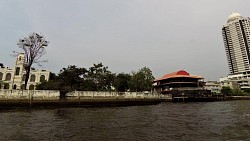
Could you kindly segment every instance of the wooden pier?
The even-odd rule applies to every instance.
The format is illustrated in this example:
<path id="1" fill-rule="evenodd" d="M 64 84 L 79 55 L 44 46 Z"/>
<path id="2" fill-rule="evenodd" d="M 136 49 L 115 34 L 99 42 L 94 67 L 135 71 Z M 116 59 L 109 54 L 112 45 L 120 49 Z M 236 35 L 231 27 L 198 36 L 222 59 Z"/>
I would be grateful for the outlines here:
<path id="1" fill-rule="evenodd" d="M 225 95 L 221 95 L 213 94 L 209 91 L 204 90 L 200 91 L 202 90 L 196 90 L 198 91 L 191 90 L 193 91 L 173 91 L 172 97 L 172 101 L 175 102 L 207 102 L 220 101 L 224 101 L 225 99 Z"/>

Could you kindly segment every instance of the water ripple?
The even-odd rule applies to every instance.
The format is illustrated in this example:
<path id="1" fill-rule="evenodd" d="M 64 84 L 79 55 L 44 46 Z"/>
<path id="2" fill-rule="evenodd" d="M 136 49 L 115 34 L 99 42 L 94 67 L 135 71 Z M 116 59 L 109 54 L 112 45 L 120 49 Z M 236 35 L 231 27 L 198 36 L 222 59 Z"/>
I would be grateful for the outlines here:
<path id="1" fill-rule="evenodd" d="M 229 101 L 227 102 L 191 103 L 163 103 L 158 105 L 144 106 L 91 108 L 73 108 L 51 109 L 12 110 L 6 111 L 0 111 L 0 140 L 33 140 L 68 140 L 76 141 L 81 140 L 143 140 L 147 141 L 158 140 L 176 140 L 180 141 L 193 140 L 205 140 L 212 141 L 216 140 L 220 141 L 250 140 L 250 101 Z"/>

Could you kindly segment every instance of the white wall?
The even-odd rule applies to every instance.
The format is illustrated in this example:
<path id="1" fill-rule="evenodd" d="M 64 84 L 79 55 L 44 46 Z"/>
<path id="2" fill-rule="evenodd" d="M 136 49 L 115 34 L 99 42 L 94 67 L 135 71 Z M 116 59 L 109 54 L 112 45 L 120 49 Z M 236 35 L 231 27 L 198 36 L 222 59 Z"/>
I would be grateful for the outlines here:
<path id="1" fill-rule="evenodd" d="M 159 95 L 150 93 L 138 92 L 107 92 L 91 91 L 75 91 L 67 93 L 67 96 L 76 97 L 106 97 L 106 98 L 110 97 L 114 97 L 131 98 L 154 98 L 159 97 Z"/>
<path id="2" fill-rule="evenodd" d="M 34 100 L 39 99 L 43 100 L 41 99 L 48 100 L 54 100 L 59 99 L 60 95 L 59 91 L 43 90 L 29 90 L 31 91 L 27 90 L 22 91 L 16 90 L 2 90 L 4 89 L 0 90 L 0 100 L 4 100 L 21 99 L 30 99 L 31 96 L 33 99 Z"/>

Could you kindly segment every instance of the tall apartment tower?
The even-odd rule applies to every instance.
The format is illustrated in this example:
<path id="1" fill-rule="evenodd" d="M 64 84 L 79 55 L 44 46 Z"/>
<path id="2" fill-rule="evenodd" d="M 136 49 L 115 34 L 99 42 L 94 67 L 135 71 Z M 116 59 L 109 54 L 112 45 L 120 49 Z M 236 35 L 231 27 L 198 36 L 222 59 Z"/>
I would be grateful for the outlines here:
<path id="1" fill-rule="evenodd" d="M 250 18 L 248 17 L 243 17 L 238 13 L 232 13 L 228 18 L 228 19 L 227 23 L 223 26 L 222 31 L 225 49 L 227 57 L 228 67 L 229 65 L 230 74 L 236 74 L 238 73 L 250 71 Z"/>

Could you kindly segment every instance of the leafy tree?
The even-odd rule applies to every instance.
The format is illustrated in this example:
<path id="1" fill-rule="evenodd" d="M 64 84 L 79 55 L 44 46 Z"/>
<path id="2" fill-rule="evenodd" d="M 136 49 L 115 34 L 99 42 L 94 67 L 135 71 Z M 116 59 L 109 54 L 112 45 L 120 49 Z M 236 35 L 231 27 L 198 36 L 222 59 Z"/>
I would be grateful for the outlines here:
<path id="1" fill-rule="evenodd" d="M 129 81 L 129 86 L 132 92 L 133 91 L 147 91 L 151 90 L 152 86 L 152 85 L 154 78 L 152 74 L 152 72 L 148 67 L 144 67 L 138 70 L 140 71 L 137 72 L 132 72 L 132 76 L 130 82 Z"/>
<path id="2" fill-rule="evenodd" d="M 44 81 L 37 85 L 36 88 L 38 90 L 58 90 L 60 89 L 61 81 L 59 81 L 59 79 L 57 75 L 53 73 L 50 73 L 50 79 L 48 81 Z"/>
<path id="3" fill-rule="evenodd" d="M 44 36 L 40 35 L 36 33 L 31 33 L 33 34 L 27 35 L 29 36 L 22 39 L 19 39 L 18 44 L 17 42 L 18 47 L 22 49 L 24 51 L 25 55 L 25 59 L 24 68 L 26 72 L 25 82 L 24 89 L 26 89 L 27 83 L 29 79 L 30 69 L 31 71 L 31 66 L 35 63 L 39 65 L 40 65 L 41 62 L 45 62 L 39 60 L 45 53 L 45 47 L 47 47 L 49 42 L 45 40 Z"/>
<path id="4" fill-rule="evenodd" d="M 227 86 L 223 86 L 221 90 L 221 93 L 225 95 L 230 95 L 232 93 L 232 89 L 231 88 Z"/>
<path id="5" fill-rule="evenodd" d="M 93 90 L 99 91 L 100 90 L 110 90 L 113 85 L 113 81 L 114 81 L 115 74 L 111 73 L 108 69 L 108 67 L 103 65 L 102 63 L 97 63 L 99 64 L 93 64 L 93 67 L 90 67 L 87 74 L 86 78 L 86 82 L 88 83 L 90 89 Z"/>
<path id="6" fill-rule="evenodd" d="M 232 95 L 242 96 L 245 95 L 243 91 L 241 89 L 237 88 L 233 89 L 232 90 Z"/>
<path id="7" fill-rule="evenodd" d="M 74 65 L 70 66 L 67 67 L 69 68 L 63 68 L 60 72 L 58 76 L 60 82 L 61 88 L 63 88 L 67 90 L 78 90 L 80 87 L 85 75 L 86 75 L 87 71 L 85 68 L 78 68 Z"/>
<path id="8" fill-rule="evenodd" d="M 145 67 L 138 70 L 138 72 L 132 72 L 132 74 L 120 73 L 117 75 L 108 70 L 108 67 L 103 65 L 102 63 L 97 63 L 99 64 L 95 64 L 87 70 L 88 69 L 82 68 L 77 68 L 74 64 L 73 66 L 69 66 L 66 68 L 61 69 L 59 74 L 58 75 L 58 76 L 52 73 L 50 76 L 50 80 L 48 81 L 43 82 L 37 86 L 37 89 L 46 89 L 53 90 L 51 89 L 62 90 L 70 91 L 74 90 L 97 91 L 112 91 L 114 86 L 117 91 L 123 91 L 123 92 L 128 90 L 133 91 L 147 91 L 151 90 L 152 86 L 152 83 L 154 79 L 152 72 L 148 67 Z"/>
<path id="9" fill-rule="evenodd" d="M 59 90 L 60 88 L 60 82 L 58 81 L 48 80 L 50 81 L 45 81 L 40 84 L 39 83 L 36 87 L 37 90 Z"/>
<path id="10" fill-rule="evenodd" d="M 130 74 L 120 73 L 115 77 L 114 84 L 114 85 L 117 91 L 122 92 L 124 92 L 129 89 L 129 82 L 131 78 L 131 75 Z"/>

